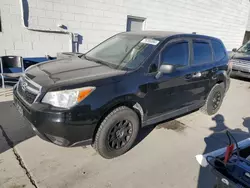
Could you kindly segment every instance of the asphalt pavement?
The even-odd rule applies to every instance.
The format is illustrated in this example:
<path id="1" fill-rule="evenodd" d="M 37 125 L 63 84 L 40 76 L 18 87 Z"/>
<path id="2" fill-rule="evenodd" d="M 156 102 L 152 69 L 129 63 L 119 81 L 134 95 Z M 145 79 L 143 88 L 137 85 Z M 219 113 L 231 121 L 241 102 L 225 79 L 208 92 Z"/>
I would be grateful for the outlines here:
<path id="1" fill-rule="evenodd" d="M 250 81 L 246 80 L 242 80 L 232 79 L 231 86 L 225 98 L 220 111 L 215 116 L 207 116 L 198 111 L 189 114 L 174 120 L 162 123 L 156 126 L 150 126 L 143 129 L 140 133 L 136 146 L 124 155 L 111 160 L 104 159 L 97 154 L 91 146 L 84 147 L 66 148 L 60 147 L 46 142 L 35 136 L 32 130 L 20 116 L 14 107 L 12 106 L 11 95 L 4 96 L 0 90 L 0 136 L 0 187 L 7 188 L 28 188 L 32 187 L 47 188 L 136 188 L 140 187 L 149 188 L 155 187 L 192 188 L 196 187 L 201 188 L 212 188 L 215 182 L 215 178 L 210 172 L 209 168 L 200 168 L 195 159 L 195 155 L 209 152 L 225 146 L 227 140 L 223 130 L 230 129 L 238 141 L 248 137 L 248 128 L 250 128 L 250 114 L 249 112 L 250 100 L 249 94 L 250 90 Z"/>

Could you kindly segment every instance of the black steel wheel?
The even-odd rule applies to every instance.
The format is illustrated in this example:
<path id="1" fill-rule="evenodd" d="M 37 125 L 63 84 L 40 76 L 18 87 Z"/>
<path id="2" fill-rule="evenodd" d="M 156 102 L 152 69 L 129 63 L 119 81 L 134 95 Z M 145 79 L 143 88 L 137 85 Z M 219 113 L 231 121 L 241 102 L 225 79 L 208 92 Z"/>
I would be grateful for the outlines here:
<path id="1" fill-rule="evenodd" d="M 140 127 L 139 122 L 139 118 L 137 114 L 131 109 L 125 106 L 122 106 L 115 109 L 108 114 L 105 118 L 100 125 L 96 134 L 95 139 L 93 146 L 99 154 L 103 157 L 108 159 L 116 157 L 121 155 L 127 152 L 133 145 L 135 141 Z"/>
<path id="2" fill-rule="evenodd" d="M 221 95 L 221 94 L 218 90 L 214 95 L 212 101 L 213 110 L 216 110 L 220 104 L 221 102 L 221 98 L 222 100 Z"/>
<path id="3" fill-rule="evenodd" d="M 107 139 L 107 143 L 111 150 L 112 149 L 119 149 L 124 146 L 128 143 L 131 137 L 133 132 L 133 128 L 131 122 L 127 120 L 121 120 L 114 124 L 114 125 L 110 130 Z"/>
<path id="4" fill-rule="evenodd" d="M 216 113 L 217 113 L 220 108 L 222 104 L 225 92 L 224 83 L 219 83 L 221 84 L 216 84 L 211 90 L 209 93 L 204 106 L 201 109 L 201 111 L 205 113 L 205 114 L 212 115 Z"/>

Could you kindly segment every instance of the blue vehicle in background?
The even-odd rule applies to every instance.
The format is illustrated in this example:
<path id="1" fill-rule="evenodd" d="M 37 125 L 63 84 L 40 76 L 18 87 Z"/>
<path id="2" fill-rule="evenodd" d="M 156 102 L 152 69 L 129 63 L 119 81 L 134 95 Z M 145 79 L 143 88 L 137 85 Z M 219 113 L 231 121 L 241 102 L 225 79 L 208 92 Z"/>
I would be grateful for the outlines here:
<path id="1" fill-rule="evenodd" d="M 24 58 L 20 56 L 14 56 L 10 55 L 6 56 L 1 56 L 0 59 L 0 71 L 1 85 L 3 89 L 7 85 L 11 86 L 16 83 L 25 70 L 32 65 L 46 61 L 54 59 L 56 59 L 49 56 L 44 57 L 40 57 Z"/>
<path id="2" fill-rule="evenodd" d="M 23 58 L 24 69 L 27 69 L 29 66 L 34 65 L 38 63 L 44 62 L 50 60 L 57 59 L 54 57 L 46 56 L 48 57 L 31 57 Z"/>
<path id="3" fill-rule="evenodd" d="M 83 55 L 82 53 L 68 52 L 64 52 L 62 53 L 58 53 L 57 57 L 52 57 L 48 55 L 44 57 L 27 57 L 15 56 L 9 55 L 0 57 L 0 75 L 2 88 L 5 88 L 6 85 L 13 86 L 13 84 L 17 83 L 17 82 L 19 78 L 23 73 L 26 69 L 33 65 L 35 65 L 39 63 L 46 62 L 52 60 L 66 58 L 72 56 L 78 56 Z"/>
<path id="4" fill-rule="evenodd" d="M 29 66 L 48 61 L 57 59 L 61 59 L 73 56 L 79 56 L 83 55 L 82 53 L 74 52 L 61 52 L 63 53 L 59 53 L 58 52 L 57 57 L 52 57 L 48 55 L 47 55 L 44 57 L 27 57 L 23 58 L 24 66 L 24 67 L 26 70 Z"/>

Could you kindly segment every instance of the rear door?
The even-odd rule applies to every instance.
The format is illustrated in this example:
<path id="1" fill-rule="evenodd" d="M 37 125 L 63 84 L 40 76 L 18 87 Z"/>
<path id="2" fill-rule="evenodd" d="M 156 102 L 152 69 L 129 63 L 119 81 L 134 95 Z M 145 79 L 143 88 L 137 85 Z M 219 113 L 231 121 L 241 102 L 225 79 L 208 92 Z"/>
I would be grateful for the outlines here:
<path id="1" fill-rule="evenodd" d="M 228 69 L 228 56 L 225 48 L 223 44 L 220 40 L 214 39 L 212 39 L 211 42 L 213 48 L 214 56 L 214 67 L 212 74 L 211 72 L 211 77 L 210 88 L 211 88 L 216 84 L 218 80 L 218 76 L 219 76 L 222 74 L 227 73 L 225 74 L 230 74 L 231 69 Z"/>
<path id="2" fill-rule="evenodd" d="M 203 101 L 204 101 L 210 90 L 210 82 L 212 75 L 213 72 L 217 71 L 217 70 L 213 63 L 214 59 L 213 56 L 213 52 L 210 40 L 200 39 L 193 39 L 192 42 L 192 52 L 191 65 L 190 69 L 192 70 L 192 74 L 188 75 L 187 79 L 192 83 L 194 87 L 192 91 L 193 93 L 193 103 L 199 104 Z"/>

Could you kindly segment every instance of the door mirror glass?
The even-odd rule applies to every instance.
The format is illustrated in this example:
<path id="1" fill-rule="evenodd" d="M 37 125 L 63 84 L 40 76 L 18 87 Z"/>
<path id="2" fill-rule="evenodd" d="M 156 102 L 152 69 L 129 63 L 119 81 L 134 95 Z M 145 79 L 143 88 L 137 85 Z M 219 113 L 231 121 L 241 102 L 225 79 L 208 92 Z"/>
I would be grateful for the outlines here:
<path id="1" fill-rule="evenodd" d="M 166 64 L 162 64 L 164 65 L 161 65 L 157 74 L 156 75 L 157 80 L 162 74 L 169 74 L 173 72 L 174 72 L 175 68 L 175 66 Z"/>
<path id="2" fill-rule="evenodd" d="M 232 49 L 233 52 L 237 52 L 237 49 L 235 48 Z"/>

